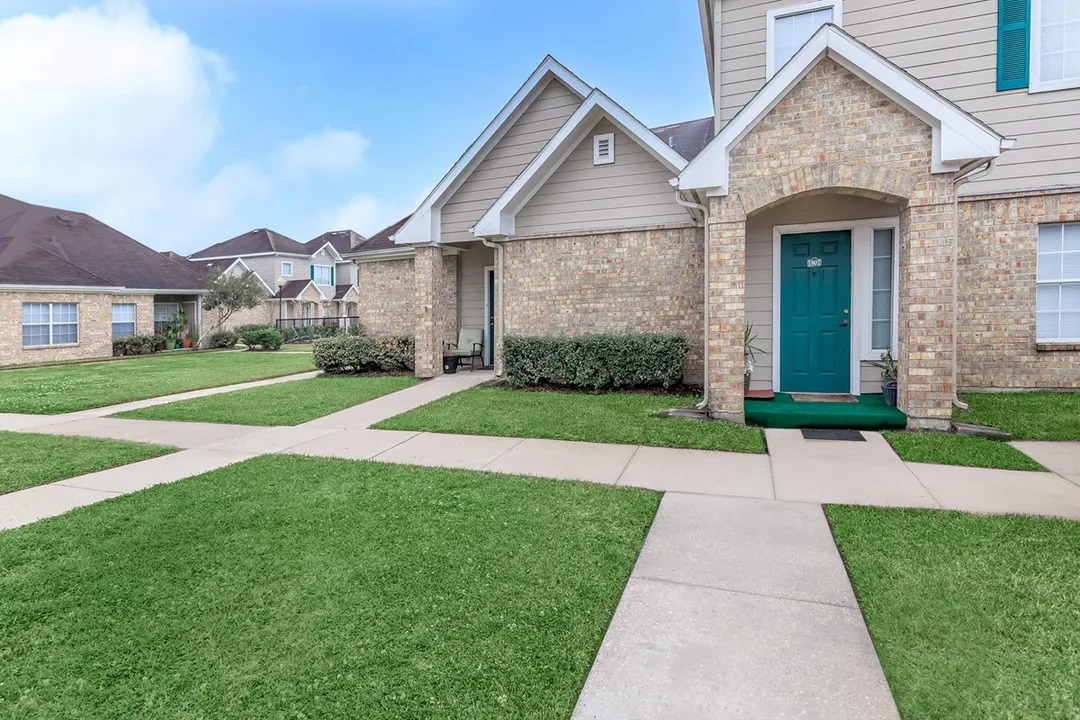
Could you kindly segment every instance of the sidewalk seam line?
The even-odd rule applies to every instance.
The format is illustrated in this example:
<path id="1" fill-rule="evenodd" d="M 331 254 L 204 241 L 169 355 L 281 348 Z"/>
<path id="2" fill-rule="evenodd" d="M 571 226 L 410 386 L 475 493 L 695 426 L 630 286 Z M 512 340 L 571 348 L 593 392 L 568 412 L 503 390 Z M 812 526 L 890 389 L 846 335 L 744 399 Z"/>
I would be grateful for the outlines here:
<path id="1" fill-rule="evenodd" d="M 661 578 L 640 575 L 636 576 L 632 575 L 631 579 L 643 580 L 663 584 L 696 588 L 742 595 L 802 603 L 836 608 L 853 611 L 858 611 L 857 600 L 855 606 L 823 601 L 774 595 L 765 593 L 742 590 L 725 587 L 678 581 Z"/>
<path id="2" fill-rule="evenodd" d="M 479 469 L 481 470 L 485 470 L 504 456 L 525 442 L 526 438 L 519 438 L 515 443 L 500 453 L 494 458 Z"/>
<path id="3" fill-rule="evenodd" d="M 618 486 L 621 482 L 624 475 L 629 466 L 640 450 L 642 446 L 641 445 L 637 445 L 630 457 L 625 464 L 619 475 L 612 484 L 612 486 Z"/>

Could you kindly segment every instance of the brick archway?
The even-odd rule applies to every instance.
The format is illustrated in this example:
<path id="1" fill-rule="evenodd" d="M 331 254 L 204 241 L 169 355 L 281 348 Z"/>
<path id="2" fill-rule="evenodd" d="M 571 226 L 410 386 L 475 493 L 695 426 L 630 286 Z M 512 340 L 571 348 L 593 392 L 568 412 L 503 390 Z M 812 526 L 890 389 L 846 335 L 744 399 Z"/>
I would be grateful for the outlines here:
<path id="1" fill-rule="evenodd" d="M 800 195 L 828 192 L 860 196 L 905 206 L 913 195 L 920 177 L 901 169 L 880 165 L 833 162 L 822 162 L 796 168 L 787 172 L 748 185 L 737 191 L 745 216 L 752 216 Z"/>

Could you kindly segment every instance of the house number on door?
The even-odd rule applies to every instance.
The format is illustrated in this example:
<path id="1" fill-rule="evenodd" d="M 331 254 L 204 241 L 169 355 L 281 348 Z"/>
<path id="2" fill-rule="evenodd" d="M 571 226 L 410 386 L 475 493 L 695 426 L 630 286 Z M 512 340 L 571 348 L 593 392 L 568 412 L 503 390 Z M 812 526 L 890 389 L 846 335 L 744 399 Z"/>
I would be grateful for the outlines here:
<path id="1" fill-rule="evenodd" d="M 807 267 L 812 268 L 822 267 L 823 263 L 822 258 L 818 258 L 814 257 L 816 258 L 811 258 L 807 260 Z"/>

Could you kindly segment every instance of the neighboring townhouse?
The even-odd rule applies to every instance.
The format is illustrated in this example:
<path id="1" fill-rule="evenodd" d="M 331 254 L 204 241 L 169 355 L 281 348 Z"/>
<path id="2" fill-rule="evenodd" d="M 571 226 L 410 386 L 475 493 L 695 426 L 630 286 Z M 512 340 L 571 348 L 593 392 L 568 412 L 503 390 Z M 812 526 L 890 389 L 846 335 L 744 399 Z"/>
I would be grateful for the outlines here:
<path id="1" fill-rule="evenodd" d="M 329 322 L 347 323 L 358 316 L 357 270 L 355 264 L 342 258 L 342 252 L 352 250 L 366 239 L 351 230 L 325 233 L 305 244 L 264 228 L 251 231 L 192 254 L 185 260 L 205 274 L 215 267 L 222 267 L 227 272 L 253 272 L 266 288 L 268 301 L 261 307 L 236 313 L 229 320 L 228 327 L 259 323 L 277 323 L 284 327 Z"/>
<path id="2" fill-rule="evenodd" d="M 413 214 L 389 233 L 385 247 L 356 249 L 362 287 L 383 267 L 386 287 L 413 280 L 412 299 L 402 299 L 401 326 L 411 325 L 417 341 L 417 375 L 438 374 L 442 349 L 460 327 L 486 328 L 490 352 L 505 334 L 649 331 L 679 331 L 695 339 L 686 378 L 704 385 L 708 407 L 719 417 L 743 419 L 744 327 L 752 324 L 762 350 L 751 384 L 755 390 L 858 394 L 880 392 L 880 373 L 868 364 L 889 349 L 899 360 L 899 401 L 912 426 L 945 426 L 959 388 L 1077 388 L 1080 353 L 1080 0 L 813 0 L 698 0 L 715 118 L 649 130 L 622 107 L 551 58 L 545 60 Z"/>
<path id="3" fill-rule="evenodd" d="M 185 309 L 190 328 L 198 328 L 201 321 L 201 297 L 205 292 L 205 282 L 198 274 L 84 213 L 33 205 L 0 195 L 0 366 L 105 357 L 111 357 L 113 338 L 156 332 L 180 309 Z"/>

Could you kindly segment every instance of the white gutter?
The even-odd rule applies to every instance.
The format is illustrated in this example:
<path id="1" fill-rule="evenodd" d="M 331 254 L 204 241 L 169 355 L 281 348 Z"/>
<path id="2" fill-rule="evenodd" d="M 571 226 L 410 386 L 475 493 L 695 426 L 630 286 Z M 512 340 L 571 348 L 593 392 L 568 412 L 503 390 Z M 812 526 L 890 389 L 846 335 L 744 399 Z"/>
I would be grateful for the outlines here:
<path id="1" fill-rule="evenodd" d="M 486 246 L 494 249 L 496 257 L 495 302 L 496 306 L 496 332 L 497 338 L 492 338 L 495 372 L 496 376 L 502 376 L 502 355 L 498 350 L 498 341 L 504 337 L 505 326 L 504 319 L 504 302 L 503 283 L 505 262 L 504 257 L 505 247 L 501 244 L 497 244 L 484 237 L 479 237 L 480 241 Z"/>
<path id="2" fill-rule="evenodd" d="M 710 272 L 708 236 L 709 230 L 709 210 L 707 206 L 697 203 L 684 200 L 682 196 L 682 191 L 675 189 L 676 200 L 679 204 L 693 211 L 695 210 L 701 213 L 703 224 L 703 238 L 704 290 L 703 294 L 704 304 L 703 316 L 704 324 L 704 344 L 703 401 L 697 405 L 697 409 L 706 409 L 710 400 L 709 367 L 710 361 L 709 338 L 710 316 Z"/>
<path id="3" fill-rule="evenodd" d="M 959 186 L 986 176 L 994 170 L 996 163 L 996 157 L 988 161 L 983 169 L 954 179 L 954 201 L 953 205 L 954 219 L 953 242 L 953 299 L 952 354 L 951 372 L 952 384 L 952 405 L 961 410 L 966 410 L 970 407 L 959 399 L 957 383 L 958 379 L 958 340 L 959 300 L 958 296 L 959 276 Z"/>

